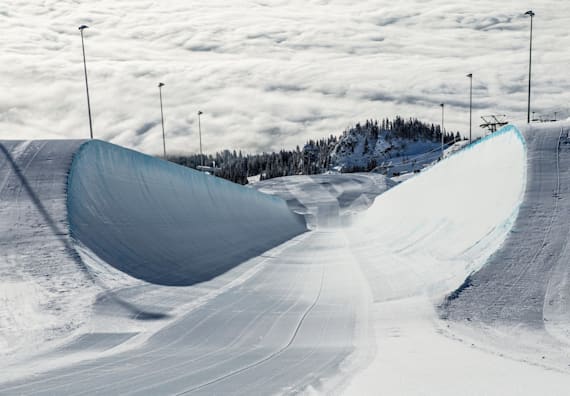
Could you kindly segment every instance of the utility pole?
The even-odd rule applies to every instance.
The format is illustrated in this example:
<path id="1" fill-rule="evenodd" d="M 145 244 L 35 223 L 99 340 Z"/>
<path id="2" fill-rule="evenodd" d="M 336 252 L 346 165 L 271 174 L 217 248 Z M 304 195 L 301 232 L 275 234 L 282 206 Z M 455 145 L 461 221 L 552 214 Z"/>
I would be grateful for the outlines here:
<path id="1" fill-rule="evenodd" d="M 473 75 L 474 74 L 470 73 L 466 76 L 470 79 L 470 99 L 469 106 L 470 110 L 469 121 L 469 142 L 471 145 L 472 141 L 472 109 L 473 79 Z"/>
<path id="2" fill-rule="evenodd" d="M 200 118 L 203 113 L 202 111 L 198 111 L 197 116 L 198 114 L 199 133 L 199 141 L 200 155 L 202 168 L 204 165 L 204 161 L 202 149 L 201 127 L 201 118 Z"/>
<path id="3" fill-rule="evenodd" d="M 528 96 L 527 119 L 527 123 L 530 123 L 531 119 L 530 120 L 531 106 L 531 87 L 532 65 L 532 49 L 533 27 L 533 18 L 535 14 L 531 9 L 524 14 L 530 16 L 530 35 L 529 58 L 529 68 L 528 91 Z"/>
<path id="4" fill-rule="evenodd" d="M 161 119 L 162 128 L 163 146 L 163 157 L 166 161 L 166 153 L 165 134 L 164 119 L 163 110 L 162 89 L 162 88 L 165 84 L 161 82 L 158 84 L 160 101 Z"/>
<path id="5" fill-rule="evenodd" d="M 442 103 L 440 104 L 442 112 L 441 132 L 441 154 L 443 160 L 444 148 L 444 103 Z"/>
<path id="6" fill-rule="evenodd" d="M 77 29 L 79 29 L 81 36 L 82 48 L 84 68 L 84 72 L 86 89 L 87 98 L 88 114 L 89 120 L 90 138 L 93 139 L 93 133 L 92 120 L 90 104 L 90 100 L 88 82 L 86 63 L 85 49 L 84 44 L 84 40 L 83 31 L 89 27 L 86 25 L 82 25 Z"/>

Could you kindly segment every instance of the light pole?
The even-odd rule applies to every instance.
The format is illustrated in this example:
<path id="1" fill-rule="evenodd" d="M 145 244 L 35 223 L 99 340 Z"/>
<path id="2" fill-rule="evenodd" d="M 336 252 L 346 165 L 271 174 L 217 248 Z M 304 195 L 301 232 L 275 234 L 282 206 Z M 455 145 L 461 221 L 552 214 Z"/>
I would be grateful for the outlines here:
<path id="1" fill-rule="evenodd" d="M 201 116 L 203 113 L 202 111 L 198 111 L 197 116 L 198 114 L 199 133 L 199 142 L 200 154 L 202 168 L 204 165 L 204 160 L 202 150 L 201 128 Z"/>
<path id="2" fill-rule="evenodd" d="M 531 101 L 531 89 L 532 55 L 532 47 L 533 25 L 533 18 L 535 14 L 531 9 L 524 14 L 530 16 L 530 35 L 529 58 L 529 69 L 528 92 L 528 96 L 527 119 L 527 123 L 530 123 Z"/>
<path id="3" fill-rule="evenodd" d="M 441 154 L 443 160 L 444 148 L 444 103 L 442 103 L 440 104 L 442 112 L 441 132 Z"/>
<path id="4" fill-rule="evenodd" d="M 473 79 L 473 75 L 474 74 L 470 73 L 466 75 L 470 80 L 470 100 L 469 105 L 470 109 L 469 122 L 469 142 L 471 145 L 472 141 L 472 109 Z"/>
<path id="5" fill-rule="evenodd" d="M 163 109 L 162 92 L 162 88 L 165 84 L 161 82 L 160 81 L 158 85 L 159 91 L 160 102 L 161 118 L 162 129 L 163 145 L 163 156 L 166 161 L 166 152 L 165 135 L 164 120 Z"/>
<path id="6" fill-rule="evenodd" d="M 85 51 L 84 42 L 83 31 L 89 27 L 86 25 L 82 25 L 77 29 L 79 29 L 81 36 L 82 48 L 84 68 L 85 83 L 86 87 L 87 100 L 88 112 L 89 122 L 90 134 L 90 138 L 93 139 L 92 117 L 91 114 L 90 102 L 88 82 L 86 63 Z"/>

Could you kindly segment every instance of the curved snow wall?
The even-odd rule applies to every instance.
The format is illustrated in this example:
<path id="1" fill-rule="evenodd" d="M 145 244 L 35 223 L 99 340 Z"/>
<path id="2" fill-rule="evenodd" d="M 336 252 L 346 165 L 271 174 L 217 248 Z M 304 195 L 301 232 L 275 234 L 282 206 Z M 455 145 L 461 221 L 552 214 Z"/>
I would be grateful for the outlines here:
<path id="1" fill-rule="evenodd" d="M 378 196 L 369 210 L 358 219 L 349 231 L 355 254 L 359 260 L 370 284 L 375 302 L 426 294 L 436 300 L 461 285 L 470 273 L 481 268 L 492 253 L 500 247 L 513 224 L 523 197 L 526 180 L 526 150 L 524 138 L 515 126 L 509 126 L 467 147 L 422 173 Z"/>
<path id="2" fill-rule="evenodd" d="M 90 141 L 81 146 L 74 159 L 68 181 L 68 212 L 71 235 L 109 264 L 132 276 L 153 283 L 167 285 L 187 285 L 208 280 L 265 251 L 305 231 L 306 227 L 303 217 L 291 212 L 283 200 L 209 175 L 101 141 Z"/>

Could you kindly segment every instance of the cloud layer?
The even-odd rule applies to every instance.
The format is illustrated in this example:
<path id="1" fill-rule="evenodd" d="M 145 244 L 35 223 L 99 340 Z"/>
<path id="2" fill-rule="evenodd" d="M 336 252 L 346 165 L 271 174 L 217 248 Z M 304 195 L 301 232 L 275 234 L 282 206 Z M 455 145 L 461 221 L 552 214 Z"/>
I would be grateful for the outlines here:
<path id="1" fill-rule="evenodd" d="M 468 72 L 474 73 L 474 124 L 479 124 L 479 116 L 494 113 L 508 114 L 510 119 L 526 118 L 529 20 L 522 14 L 529 8 L 535 9 L 534 93 L 533 104 L 538 113 L 557 111 L 568 116 L 570 82 L 567 71 L 570 60 L 570 3 L 551 0 L 520 2 L 423 0 L 378 1 L 319 0 L 195 1 L 105 0 L 86 2 L 67 0 L 26 1 L 6 0 L 0 4 L 0 41 L 2 45 L 0 72 L 0 138 L 83 138 L 89 136 L 78 25 L 87 24 L 85 38 L 95 137 L 153 154 L 162 152 L 158 82 L 167 84 L 163 87 L 168 152 L 194 152 L 198 151 L 197 110 L 202 110 L 203 141 L 206 152 L 229 147 L 251 152 L 292 147 L 308 139 L 341 132 L 345 127 L 368 118 L 402 115 L 440 122 L 439 103 L 446 102 L 446 128 L 468 131 Z"/>

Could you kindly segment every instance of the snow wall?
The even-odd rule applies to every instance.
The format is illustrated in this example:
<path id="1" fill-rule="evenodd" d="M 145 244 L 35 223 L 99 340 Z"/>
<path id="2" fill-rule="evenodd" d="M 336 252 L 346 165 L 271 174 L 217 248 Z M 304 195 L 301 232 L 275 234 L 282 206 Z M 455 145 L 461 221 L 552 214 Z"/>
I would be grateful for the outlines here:
<path id="1" fill-rule="evenodd" d="M 534 330 L 546 328 L 549 334 L 563 340 L 567 346 L 570 341 L 570 241 L 570 222 L 568 218 L 570 211 L 570 124 L 566 122 L 530 124 L 524 132 L 527 149 L 527 182 L 522 205 L 511 232 L 500 249 L 496 251 L 483 268 L 468 278 L 464 284 L 447 298 L 441 310 L 442 316 L 452 320 L 474 323 L 479 322 L 501 326 L 523 326 Z"/>
<path id="2" fill-rule="evenodd" d="M 291 212 L 283 200 L 209 175 L 101 141 L 91 141 L 82 145 L 74 158 L 68 181 L 68 216 L 72 237 L 90 249 L 107 263 L 132 276 L 153 283 L 167 285 L 187 285 L 208 280 L 306 230 L 305 218 Z"/>
<path id="3" fill-rule="evenodd" d="M 526 178 L 526 150 L 524 138 L 516 127 L 509 126 L 469 146 L 415 177 L 408 180 L 377 197 L 373 205 L 347 231 L 357 257 L 369 282 L 375 302 L 427 294 L 436 301 L 463 283 L 467 276 L 481 267 L 492 253 L 500 247 L 514 222 L 524 193 Z"/>

